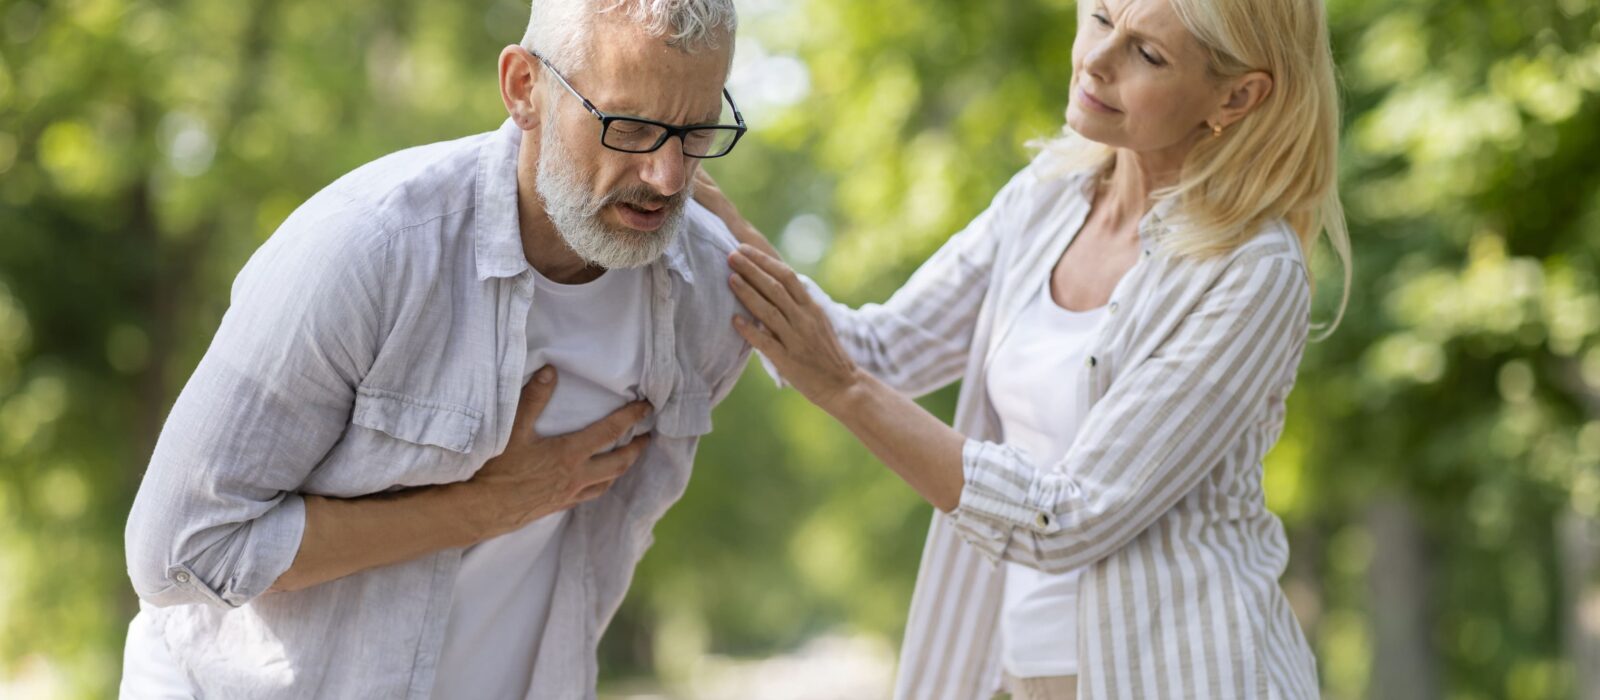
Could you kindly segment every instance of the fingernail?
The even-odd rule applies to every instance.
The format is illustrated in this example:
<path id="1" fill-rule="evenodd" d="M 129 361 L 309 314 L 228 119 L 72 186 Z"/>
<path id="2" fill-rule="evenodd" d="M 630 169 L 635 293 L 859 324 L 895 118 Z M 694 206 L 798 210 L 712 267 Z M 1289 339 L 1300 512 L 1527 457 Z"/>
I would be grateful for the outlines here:
<path id="1" fill-rule="evenodd" d="M 553 378 L 554 371 L 549 366 L 545 366 L 538 371 L 535 376 L 537 381 L 542 384 L 548 384 Z"/>

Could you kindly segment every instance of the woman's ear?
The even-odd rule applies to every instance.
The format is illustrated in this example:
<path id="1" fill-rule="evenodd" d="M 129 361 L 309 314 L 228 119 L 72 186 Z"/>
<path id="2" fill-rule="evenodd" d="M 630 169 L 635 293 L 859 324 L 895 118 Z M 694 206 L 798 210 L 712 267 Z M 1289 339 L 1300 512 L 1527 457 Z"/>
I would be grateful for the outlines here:
<path id="1" fill-rule="evenodd" d="M 1241 119 L 1261 104 L 1270 94 L 1275 84 L 1271 75 L 1263 71 L 1253 71 L 1232 80 L 1224 101 L 1206 122 L 1216 128 L 1226 128 Z"/>
<path id="2" fill-rule="evenodd" d="M 528 50 L 519 45 L 514 44 L 504 48 L 499 58 L 499 82 L 502 99 L 510 117 L 523 131 L 530 131 L 538 125 L 540 115 L 535 94 L 541 74 L 539 62 Z"/>

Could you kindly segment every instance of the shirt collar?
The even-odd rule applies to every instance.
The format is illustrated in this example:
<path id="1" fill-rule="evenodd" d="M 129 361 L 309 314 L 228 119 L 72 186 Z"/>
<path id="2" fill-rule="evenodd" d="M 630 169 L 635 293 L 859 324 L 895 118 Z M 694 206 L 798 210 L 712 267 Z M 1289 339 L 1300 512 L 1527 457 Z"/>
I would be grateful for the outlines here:
<path id="1" fill-rule="evenodd" d="M 521 239 L 517 205 L 518 191 L 516 165 L 523 132 L 509 117 L 497 131 L 492 133 L 480 154 L 476 191 L 475 246 L 478 280 L 516 276 L 529 268 Z M 662 255 L 667 268 L 692 285 L 693 279 L 685 248 L 693 226 L 688 224 Z"/>
<path id="2" fill-rule="evenodd" d="M 480 155 L 475 198 L 475 248 L 478 280 L 516 276 L 529 268 L 521 241 L 517 205 L 518 192 L 516 167 L 518 151 L 523 133 L 509 117 L 483 146 Z"/>
<path id="3" fill-rule="evenodd" d="M 687 239 L 694 234 L 695 227 L 687 210 L 693 204 L 686 204 L 685 218 L 682 230 L 678 234 L 663 253 L 662 258 L 668 270 L 678 275 L 685 283 L 693 285 L 694 279 L 686 250 L 688 244 Z"/>
<path id="4" fill-rule="evenodd" d="M 1178 197 L 1167 196 L 1158 199 L 1140 220 L 1137 231 L 1142 240 L 1147 246 L 1172 229 L 1181 225 L 1181 213 L 1178 208 Z M 1088 169 L 1076 173 L 1077 180 L 1074 185 L 1085 201 L 1092 203 L 1095 195 L 1095 189 L 1099 175 L 1099 169 Z"/>
<path id="5" fill-rule="evenodd" d="M 1174 196 L 1168 196 L 1158 199 L 1141 223 L 1140 229 L 1141 235 L 1158 233 L 1174 227 L 1178 223 L 1179 219 L 1177 208 L 1178 198 Z"/>

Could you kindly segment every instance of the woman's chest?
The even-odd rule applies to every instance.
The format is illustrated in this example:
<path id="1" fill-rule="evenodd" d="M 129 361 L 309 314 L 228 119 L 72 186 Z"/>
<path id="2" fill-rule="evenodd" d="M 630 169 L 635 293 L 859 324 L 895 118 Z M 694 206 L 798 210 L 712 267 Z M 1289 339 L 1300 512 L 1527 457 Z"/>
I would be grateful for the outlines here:
<path id="1" fill-rule="evenodd" d="M 1117 230 L 1090 217 L 1082 229 L 1073 239 L 1051 268 L 1050 281 L 1050 294 L 1055 303 L 1063 308 L 1075 311 L 1085 311 L 1102 307 L 1108 304 L 1119 283 L 1138 262 L 1141 249 L 1141 241 L 1135 229 Z"/>

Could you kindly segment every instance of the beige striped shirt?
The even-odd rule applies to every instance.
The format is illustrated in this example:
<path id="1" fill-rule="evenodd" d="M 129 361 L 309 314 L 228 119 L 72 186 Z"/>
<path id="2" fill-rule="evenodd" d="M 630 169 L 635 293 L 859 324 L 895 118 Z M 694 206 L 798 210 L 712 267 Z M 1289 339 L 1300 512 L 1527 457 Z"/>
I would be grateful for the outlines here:
<path id="1" fill-rule="evenodd" d="M 1084 172 L 1053 176 L 1048 154 L 1018 174 L 965 230 L 951 238 L 889 301 L 856 309 L 825 304 L 846 347 L 860 365 L 904 393 L 919 395 L 962 379 L 955 427 L 969 438 L 963 453 L 965 484 L 958 508 L 948 515 L 936 511 L 926 543 L 900 660 L 896 698 L 988 699 L 999 686 L 998 627 L 1005 559 L 1052 572 L 1081 569 L 1079 694 L 1084 700 L 1170 698 L 1310 698 L 1318 695 L 1314 657 L 1278 584 L 1289 554 L 1281 522 L 1263 505 L 1262 458 L 1278 438 L 1308 329 L 1310 290 L 1299 242 L 1287 226 L 1276 222 L 1225 258 L 1195 262 L 1166 255 L 1158 242 L 1177 222 L 1170 201 L 1159 204 L 1140 224 L 1142 255 L 1113 291 L 1106 320 L 1082 369 L 1086 418 L 1059 465 L 1035 464 L 1005 442 L 984 381 L 994 351 L 1008 333 L 1028 333 L 1014 324 L 1029 290 L 1037 290 L 1089 214 L 1093 179 Z"/>

